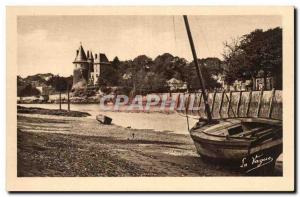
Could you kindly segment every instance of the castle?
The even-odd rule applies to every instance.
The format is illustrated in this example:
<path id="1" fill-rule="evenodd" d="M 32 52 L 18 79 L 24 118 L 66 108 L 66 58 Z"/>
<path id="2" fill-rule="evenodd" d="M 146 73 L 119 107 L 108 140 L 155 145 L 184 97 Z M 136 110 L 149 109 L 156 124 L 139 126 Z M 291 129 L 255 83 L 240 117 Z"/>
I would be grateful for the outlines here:
<path id="1" fill-rule="evenodd" d="M 73 72 L 73 89 L 81 88 L 85 88 L 88 86 L 95 86 L 99 85 L 101 76 L 105 67 L 110 65 L 110 64 L 105 54 L 101 53 L 96 53 L 93 55 L 92 51 L 87 51 L 87 53 L 86 54 L 84 50 L 81 43 L 80 44 L 79 48 L 76 52 L 76 56 L 74 62 L 73 60 L 74 67 L 75 65 Z"/>

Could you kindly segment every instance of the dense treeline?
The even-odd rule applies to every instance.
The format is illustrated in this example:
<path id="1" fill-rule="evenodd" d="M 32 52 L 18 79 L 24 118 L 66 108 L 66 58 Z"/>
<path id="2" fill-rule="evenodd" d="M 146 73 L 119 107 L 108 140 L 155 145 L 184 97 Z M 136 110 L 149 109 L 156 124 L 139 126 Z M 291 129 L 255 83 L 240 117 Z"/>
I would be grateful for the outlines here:
<path id="1" fill-rule="evenodd" d="M 199 89 L 199 81 L 196 76 L 194 64 L 189 62 L 183 58 L 176 57 L 168 53 L 157 56 L 154 60 L 145 55 L 141 55 L 132 60 L 124 61 L 119 61 L 118 56 L 113 59 L 111 68 L 104 72 L 102 76 L 103 79 L 102 84 L 110 86 L 121 86 L 136 93 L 159 92 L 168 92 L 170 88 L 167 83 L 168 80 L 174 78 L 186 84 L 188 90 L 194 90 Z M 220 87 L 220 84 L 212 77 L 221 73 L 221 61 L 217 58 L 206 58 L 198 60 L 202 68 L 205 78 L 207 88 L 211 88 Z"/>
<path id="2" fill-rule="evenodd" d="M 49 94 L 53 93 L 63 92 L 67 91 L 68 88 L 71 88 L 72 84 L 73 77 L 72 76 L 66 77 L 62 77 L 58 75 L 54 75 L 50 73 L 45 73 L 47 74 L 38 74 L 26 77 L 27 78 L 22 78 L 21 76 L 17 76 L 17 96 L 21 97 L 30 96 L 38 96 L 42 94 L 42 92 L 37 88 L 40 87 L 51 87 L 47 89 Z"/>
<path id="3" fill-rule="evenodd" d="M 238 39 L 232 40 L 232 43 L 224 43 L 225 48 L 223 53 L 224 65 L 224 71 L 225 80 L 228 84 L 232 84 L 236 79 L 243 80 L 250 79 L 254 80 L 255 77 L 263 77 L 265 80 L 269 75 L 274 77 L 275 86 L 276 89 L 282 89 L 282 29 L 278 27 L 270 30 L 264 31 L 260 29 L 254 31 L 249 34 L 247 34 Z"/>
<path id="4" fill-rule="evenodd" d="M 244 81 L 249 79 L 254 81 L 256 77 L 261 77 L 265 78 L 273 75 L 275 83 L 275 89 L 282 89 L 282 29 L 278 27 L 266 31 L 260 30 L 256 30 L 237 39 L 232 40 L 230 43 L 226 42 L 224 44 L 223 61 L 215 57 L 211 57 L 203 59 L 198 59 L 198 62 L 201 67 L 203 73 L 206 89 L 221 88 L 220 79 L 224 80 L 226 84 L 232 85 L 236 80 Z M 121 61 L 117 56 L 111 61 L 111 65 L 104 69 L 99 83 L 102 90 L 107 89 L 107 87 L 116 86 L 126 94 L 142 94 L 152 92 L 168 92 L 170 88 L 169 80 L 174 79 L 185 84 L 187 91 L 192 91 L 200 89 L 199 81 L 196 74 L 194 62 L 189 62 L 185 59 L 180 57 L 174 56 L 168 53 L 165 53 L 153 59 L 145 55 L 141 55 L 131 60 Z M 68 77 L 62 77 L 48 73 L 49 74 L 40 74 L 28 77 L 24 79 L 18 76 L 18 96 L 38 95 L 39 91 L 32 85 L 31 81 L 38 81 L 38 83 L 53 87 L 54 91 L 66 91 L 72 82 L 72 76 Z"/>
<path id="5" fill-rule="evenodd" d="M 258 29 L 235 40 L 230 43 L 224 42 L 223 62 L 217 58 L 211 58 L 199 59 L 198 61 L 204 75 L 206 88 L 210 89 L 219 88 L 221 85 L 218 80 L 223 79 L 227 85 L 231 85 L 237 80 L 243 81 L 248 80 L 252 80 L 253 85 L 255 78 L 260 77 L 265 78 L 271 76 L 274 78 L 274 87 L 277 89 L 282 89 L 282 29 L 278 27 L 265 31 Z M 117 56 L 112 62 L 112 66 L 103 76 L 105 85 L 110 85 L 127 87 L 134 92 L 142 92 L 146 91 L 155 92 L 165 92 L 169 90 L 166 82 L 172 78 L 180 80 L 186 83 L 189 91 L 200 89 L 199 81 L 197 78 L 194 63 L 179 57 L 175 57 L 168 53 L 165 53 L 153 59 L 145 55 L 141 55 L 132 60 L 124 61 L 120 61 Z"/>

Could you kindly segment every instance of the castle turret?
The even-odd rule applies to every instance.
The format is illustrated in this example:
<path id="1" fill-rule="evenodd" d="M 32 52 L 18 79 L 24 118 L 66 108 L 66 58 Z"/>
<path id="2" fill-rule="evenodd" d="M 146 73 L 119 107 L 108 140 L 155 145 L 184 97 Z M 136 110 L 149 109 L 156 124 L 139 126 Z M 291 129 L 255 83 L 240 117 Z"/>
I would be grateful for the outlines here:
<path id="1" fill-rule="evenodd" d="M 89 67 L 90 71 L 90 72 L 94 72 L 94 67 L 93 69 L 94 62 L 94 58 L 92 52 L 90 52 L 90 57 L 89 55 L 88 61 L 90 64 L 90 69 Z"/>
<path id="2" fill-rule="evenodd" d="M 88 59 L 87 61 L 89 65 L 88 64 L 89 74 L 89 80 L 88 84 L 91 85 L 95 84 L 94 83 L 94 75 L 93 77 L 94 67 L 93 69 L 94 65 L 93 67 L 94 63 L 94 59 L 93 56 L 92 51 L 89 51 L 89 54 L 87 58 Z"/>
<path id="3" fill-rule="evenodd" d="M 105 66 L 109 66 L 110 64 L 105 54 L 101 53 L 97 54 L 95 54 L 94 67 L 93 73 L 94 77 L 94 83 L 95 85 L 100 82 L 99 81 L 100 77 L 103 72 L 103 71 L 105 68 Z M 104 81 L 106 80 L 104 79 L 103 79 Z"/>
<path id="4" fill-rule="evenodd" d="M 102 76 L 104 70 L 106 70 L 105 67 L 110 65 L 109 61 L 104 53 L 95 53 L 94 57 L 92 51 L 88 50 L 86 54 L 80 42 L 80 44 L 79 48 L 76 52 L 76 56 L 74 61 L 73 62 L 74 66 L 73 77 L 73 89 L 78 89 L 87 88 L 88 85 L 99 85 L 100 80 L 99 79 L 101 78 L 103 82 L 106 79 L 99 77 Z"/>
<path id="5" fill-rule="evenodd" d="M 74 61 L 73 62 L 73 63 L 75 67 L 73 73 L 73 88 L 85 88 L 89 79 L 89 64 L 87 60 L 87 57 L 81 44 L 78 50 L 76 52 L 76 56 Z"/>

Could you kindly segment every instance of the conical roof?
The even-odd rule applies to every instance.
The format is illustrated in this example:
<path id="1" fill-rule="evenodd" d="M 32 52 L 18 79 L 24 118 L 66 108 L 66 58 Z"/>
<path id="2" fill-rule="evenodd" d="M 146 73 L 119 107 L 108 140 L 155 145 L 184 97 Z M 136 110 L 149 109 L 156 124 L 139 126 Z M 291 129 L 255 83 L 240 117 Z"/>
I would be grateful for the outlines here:
<path id="1" fill-rule="evenodd" d="M 89 59 L 94 60 L 93 55 L 91 50 L 90 53 L 88 60 Z"/>
<path id="2" fill-rule="evenodd" d="M 105 54 L 104 53 L 100 53 L 98 54 L 94 54 L 96 55 L 95 58 L 95 63 L 100 64 L 101 63 L 105 64 L 109 63 L 109 61 Z"/>
<path id="3" fill-rule="evenodd" d="M 100 55 L 100 62 L 103 63 L 109 63 L 108 59 L 104 53 L 100 53 L 99 57 Z"/>
<path id="4" fill-rule="evenodd" d="M 76 57 L 73 63 L 76 63 L 87 62 L 87 58 L 83 48 L 81 44 L 80 45 L 80 46 L 78 50 L 77 51 Z"/>
<path id="5" fill-rule="evenodd" d="M 90 55 L 88 54 L 90 54 L 89 51 L 90 50 L 87 50 L 87 53 L 86 56 L 88 60 Z"/>

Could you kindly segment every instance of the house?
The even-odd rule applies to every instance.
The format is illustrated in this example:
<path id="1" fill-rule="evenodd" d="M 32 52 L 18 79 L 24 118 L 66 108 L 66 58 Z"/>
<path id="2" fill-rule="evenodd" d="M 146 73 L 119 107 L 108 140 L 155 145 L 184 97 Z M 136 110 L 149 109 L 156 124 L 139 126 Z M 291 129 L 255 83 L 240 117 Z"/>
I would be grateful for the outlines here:
<path id="1" fill-rule="evenodd" d="M 270 72 L 266 73 L 262 70 L 260 70 L 254 80 L 254 89 L 256 90 L 260 90 L 264 89 L 266 90 L 270 90 L 274 88 L 274 78 L 271 74 Z"/>
<path id="2" fill-rule="evenodd" d="M 187 88 L 187 83 L 182 81 L 175 78 L 172 78 L 166 82 L 170 90 L 171 91 L 182 90 L 186 90 Z"/>

